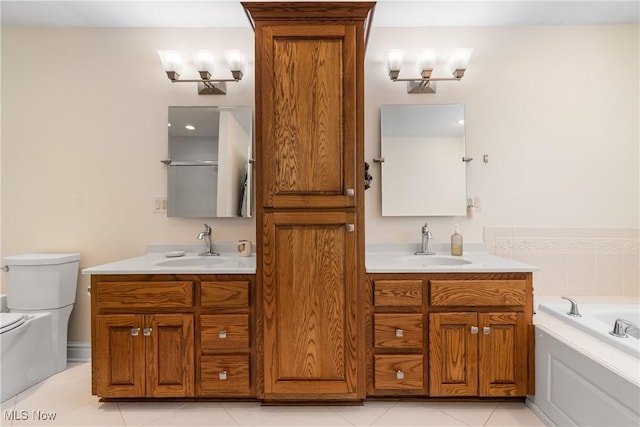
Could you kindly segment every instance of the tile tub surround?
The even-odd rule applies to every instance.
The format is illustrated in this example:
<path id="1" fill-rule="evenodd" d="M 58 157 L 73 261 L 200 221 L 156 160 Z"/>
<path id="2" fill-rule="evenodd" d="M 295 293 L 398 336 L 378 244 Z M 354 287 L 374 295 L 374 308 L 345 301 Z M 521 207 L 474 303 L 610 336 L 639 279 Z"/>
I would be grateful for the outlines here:
<path id="1" fill-rule="evenodd" d="M 423 402 L 367 401 L 361 406 L 263 406 L 257 402 L 101 402 L 90 393 L 90 363 L 70 364 L 68 369 L 2 403 L 2 425 L 11 426 L 117 426 L 289 426 L 352 426 L 391 426 L 395 427 L 446 426 L 545 426 L 524 403 L 472 402 Z M 15 411 L 27 411 L 28 419 L 9 421 L 4 417 Z M 33 420 L 34 411 L 45 413 L 55 413 L 55 419 L 44 421 Z"/>
<path id="2" fill-rule="evenodd" d="M 541 271 L 534 273 L 535 294 L 540 296 L 545 295 L 605 296 L 615 295 L 640 297 L 640 228 L 583 228 L 519 227 L 512 227 L 484 227 L 484 239 L 490 253 L 539 266 Z"/>

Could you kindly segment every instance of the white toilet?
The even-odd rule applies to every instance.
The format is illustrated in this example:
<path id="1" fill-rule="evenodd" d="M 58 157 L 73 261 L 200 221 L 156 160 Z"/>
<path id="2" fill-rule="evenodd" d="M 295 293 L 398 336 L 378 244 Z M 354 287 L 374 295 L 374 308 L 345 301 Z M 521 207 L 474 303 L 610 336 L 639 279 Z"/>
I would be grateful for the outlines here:
<path id="1" fill-rule="evenodd" d="M 66 368 L 67 360 L 67 329 L 76 294 L 80 255 L 75 253 L 71 254 L 55 254 L 36 253 L 3 257 L 8 312 L 0 313 L 1 378 L 0 401 L 5 401 L 35 384 Z"/>

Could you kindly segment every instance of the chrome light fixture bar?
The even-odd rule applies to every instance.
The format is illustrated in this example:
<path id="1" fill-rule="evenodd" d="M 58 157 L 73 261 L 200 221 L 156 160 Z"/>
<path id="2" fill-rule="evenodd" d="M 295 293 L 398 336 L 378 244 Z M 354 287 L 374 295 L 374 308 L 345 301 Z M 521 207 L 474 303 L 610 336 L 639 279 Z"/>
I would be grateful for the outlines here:
<path id="1" fill-rule="evenodd" d="M 451 56 L 448 63 L 448 67 L 453 77 L 432 77 L 432 72 L 436 63 L 437 56 L 435 49 L 425 49 L 419 54 L 417 62 L 420 78 L 399 78 L 400 68 L 401 70 L 404 54 L 402 50 L 391 50 L 387 51 L 385 60 L 389 77 L 394 82 L 407 82 L 407 93 L 435 93 L 436 89 L 435 84 L 436 81 L 458 81 L 462 79 L 468 66 L 469 61 L 472 49 L 456 49 Z"/>
<path id="2" fill-rule="evenodd" d="M 201 50 L 197 51 L 192 54 L 192 60 L 201 79 L 180 79 L 181 74 L 187 61 L 183 53 L 176 50 L 158 50 L 161 61 L 168 78 L 174 83 L 198 83 L 198 93 L 201 95 L 226 94 L 226 82 L 238 82 L 242 79 L 246 62 L 244 55 L 241 50 L 234 49 L 225 51 L 225 58 L 232 75 L 231 79 L 212 79 L 212 74 L 214 70 L 214 59 L 213 54 L 205 50 Z"/>

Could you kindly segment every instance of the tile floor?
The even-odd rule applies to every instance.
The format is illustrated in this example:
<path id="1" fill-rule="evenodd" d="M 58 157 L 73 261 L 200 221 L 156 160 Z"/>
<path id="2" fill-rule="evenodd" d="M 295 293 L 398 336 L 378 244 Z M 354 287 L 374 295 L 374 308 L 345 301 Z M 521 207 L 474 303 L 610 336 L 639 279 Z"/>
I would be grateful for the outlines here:
<path id="1" fill-rule="evenodd" d="M 367 401 L 363 406 L 291 407 L 265 406 L 252 402 L 152 402 L 102 403 L 90 393 L 90 363 L 73 363 L 64 371 L 2 403 L 1 426 L 245 426 L 394 426 L 545 426 L 523 403 L 506 403 L 484 402 L 480 403 Z"/>

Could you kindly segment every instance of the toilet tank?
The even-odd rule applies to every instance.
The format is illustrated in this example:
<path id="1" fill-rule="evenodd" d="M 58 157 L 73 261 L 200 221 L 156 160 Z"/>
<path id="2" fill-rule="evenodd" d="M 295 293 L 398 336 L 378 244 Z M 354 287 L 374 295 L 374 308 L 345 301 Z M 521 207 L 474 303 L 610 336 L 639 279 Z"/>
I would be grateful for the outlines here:
<path id="1" fill-rule="evenodd" d="M 78 275 L 80 255 L 76 253 L 55 254 L 51 253 L 34 253 L 3 257 L 3 264 L 8 267 L 5 277 L 7 300 L 7 305 L 10 310 L 43 310 L 61 308 L 74 303 L 75 299 Z"/>

